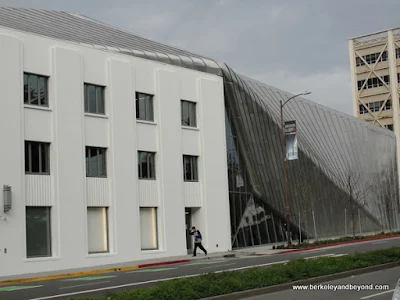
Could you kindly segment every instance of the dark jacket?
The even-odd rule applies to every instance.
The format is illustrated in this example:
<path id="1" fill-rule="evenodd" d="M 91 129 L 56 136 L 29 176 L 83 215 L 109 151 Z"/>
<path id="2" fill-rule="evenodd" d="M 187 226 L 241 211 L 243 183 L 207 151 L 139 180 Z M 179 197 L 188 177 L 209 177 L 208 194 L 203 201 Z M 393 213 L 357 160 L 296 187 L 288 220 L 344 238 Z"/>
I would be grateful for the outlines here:
<path id="1" fill-rule="evenodd" d="M 194 242 L 197 243 L 201 243 L 202 241 L 202 236 L 199 230 L 195 231 L 197 232 L 191 231 L 190 230 L 190 235 L 193 235 L 194 237 Z"/>

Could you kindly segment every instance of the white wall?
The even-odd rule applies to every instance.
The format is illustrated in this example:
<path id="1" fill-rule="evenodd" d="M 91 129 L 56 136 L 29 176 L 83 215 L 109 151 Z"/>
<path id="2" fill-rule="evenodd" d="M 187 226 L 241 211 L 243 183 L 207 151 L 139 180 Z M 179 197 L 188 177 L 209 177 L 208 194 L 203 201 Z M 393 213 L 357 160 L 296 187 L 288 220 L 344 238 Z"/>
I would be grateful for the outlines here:
<path id="1" fill-rule="evenodd" d="M 0 277 L 6 276 L 93 266 L 186 254 L 185 218 L 184 207 L 197 207 L 195 220 L 204 237 L 204 244 L 210 252 L 230 250 L 229 213 L 224 117 L 223 83 L 220 77 L 124 55 L 110 53 L 21 33 L 0 29 L 0 65 L 5 72 L 0 72 L 0 135 L 4 146 L 0 147 L 0 185 L 11 185 L 13 192 L 13 208 L 5 215 L 0 209 Z M 52 257 L 26 259 L 25 205 L 52 205 Z M 110 253 L 88 255 L 87 230 L 87 206 L 108 206 Z M 24 158 L 24 139 L 50 142 L 50 176 L 25 175 Z M 23 105 L 23 72 L 49 76 L 49 108 L 27 107 Z M 141 251 L 139 210 L 141 206 L 158 206 L 158 250 Z M 85 145 L 107 147 L 107 178 L 86 178 L 85 161 Z M 105 86 L 106 115 L 101 117 L 84 114 L 83 90 L 84 82 Z M 135 91 L 154 94 L 154 120 L 152 124 L 136 121 L 135 108 Z M 137 150 L 156 151 L 156 180 L 138 180 Z M 197 102 L 197 130 L 181 128 L 180 99 Z M 199 156 L 199 183 L 183 183 L 182 154 Z"/>

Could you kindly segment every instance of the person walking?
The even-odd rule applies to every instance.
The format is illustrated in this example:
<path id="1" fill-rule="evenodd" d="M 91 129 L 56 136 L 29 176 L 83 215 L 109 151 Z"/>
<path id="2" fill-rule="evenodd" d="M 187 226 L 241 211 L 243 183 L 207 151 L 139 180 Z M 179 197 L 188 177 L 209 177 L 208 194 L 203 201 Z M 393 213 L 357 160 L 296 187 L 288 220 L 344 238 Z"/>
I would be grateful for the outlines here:
<path id="1" fill-rule="evenodd" d="M 199 230 L 194 226 L 193 225 L 191 232 L 190 230 L 190 235 L 193 235 L 194 239 L 194 247 L 193 256 L 196 256 L 196 251 L 198 246 L 207 256 L 207 252 L 205 248 L 203 247 L 202 242 L 202 236 Z"/>

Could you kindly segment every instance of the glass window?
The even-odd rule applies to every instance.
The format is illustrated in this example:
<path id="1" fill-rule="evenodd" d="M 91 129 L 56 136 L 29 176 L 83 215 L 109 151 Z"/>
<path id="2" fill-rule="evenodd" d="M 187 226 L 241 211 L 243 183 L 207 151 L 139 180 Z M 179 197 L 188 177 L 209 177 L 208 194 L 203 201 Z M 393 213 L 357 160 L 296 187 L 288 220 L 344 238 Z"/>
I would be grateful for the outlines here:
<path id="1" fill-rule="evenodd" d="M 184 155 L 183 158 L 183 167 L 184 177 L 184 181 L 198 181 L 198 168 L 197 164 L 198 158 L 197 156 L 192 156 Z"/>
<path id="2" fill-rule="evenodd" d="M 150 121 L 154 121 L 153 97 L 152 95 L 137 92 L 136 95 L 136 118 L 140 120 Z"/>
<path id="3" fill-rule="evenodd" d="M 25 171 L 28 175 L 29 173 L 34 174 L 50 174 L 49 159 L 49 148 L 50 144 L 48 143 L 35 142 L 29 141 L 25 141 Z"/>
<path id="4" fill-rule="evenodd" d="M 105 114 L 105 104 L 104 93 L 105 87 L 85 83 L 84 86 L 84 103 L 85 113 L 101 114 Z"/>
<path id="5" fill-rule="evenodd" d="M 385 110 L 390 110 L 391 108 L 391 100 L 390 99 L 388 100 L 387 101 L 385 105 Z"/>
<path id="6" fill-rule="evenodd" d="M 181 122 L 182 126 L 195 127 L 197 126 L 196 113 L 196 103 L 183 100 L 181 100 Z"/>
<path id="7" fill-rule="evenodd" d="M 141 250 L 154 250 L 158 249 L 158 232 L 157 225 L 158 227 L 157 220 L 157 208 L 153 207 L 140 207 L 140 222 L 141 244 Z"/>
<path id="8" fill-rule="evenodd" d="M 39 257 L 47 257 L 52 256 L 51 237 L 51 226 L 50 207 L 26 207 L 26 249 L 28 258 Z"/>
<path id="9" fill-rule="evenodd" d="M 364 114 L 368 113 L 368 111 L 366 107 L 362 104 L 359 105 L 360 113 L 360 114 Z"/>
<path id="10" fill-rule="evenodd" d="M 100 253 L 109 252 L 108 222 L 108 207 L 87 207 L 87 217 L 88 239 L 88 253 Z"/>
<path id="11" fill-rule="evenodd" d="M 86 176 L 89 177 L 107 177 L 106 162 L 106 148 L 92 147 L 86 147 Z"/>
<path id="12" fill-rule="evenodd" d="M 139 179 L 154 179 L 156 178 L 155 173 L 155 153 L 153 152 L 138 151 L 138 175 Z"/>
<path id="13" fill-rule="evenodd" d="M 24 73 L 24 103 L 26 104 L 40 106 L 48 106 L 48 94 L 47 87 L 48 77 L 32 74 Z"/>

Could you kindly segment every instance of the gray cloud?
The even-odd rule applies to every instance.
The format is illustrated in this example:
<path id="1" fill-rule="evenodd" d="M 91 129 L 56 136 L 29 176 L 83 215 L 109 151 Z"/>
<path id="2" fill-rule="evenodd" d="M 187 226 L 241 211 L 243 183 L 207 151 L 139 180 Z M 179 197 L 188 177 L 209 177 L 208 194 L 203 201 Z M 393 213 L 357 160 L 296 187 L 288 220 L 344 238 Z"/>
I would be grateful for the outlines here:
<path id="1" fill-rule="evenodd" d="M 352 106 L 347 38 L 353 36 L 400 25 L 397 14 L 400 10 L 400 0 L 296 0 L 277 1 L 255 0 L 206 0 L 202 1 L 188 0 L 150 1 L 108 0 L 64 0 L 0 0 L 0 6 L 27 7 L 62 10 L 77 12 L 146 37 L 183 48 L 223 61 L 239 72 L 269 84 L 293 93 L 301 92 L 307 89 L 313 92 L 308 98 L 325 105 L 352 115 Z"/>

